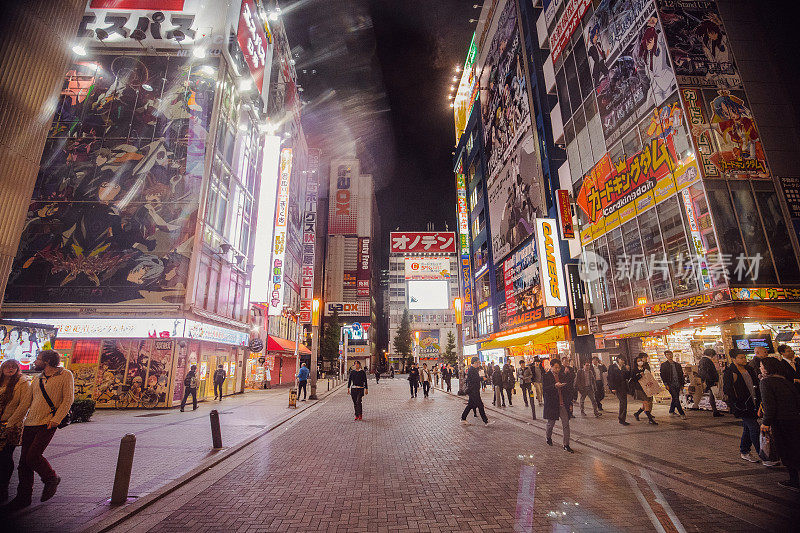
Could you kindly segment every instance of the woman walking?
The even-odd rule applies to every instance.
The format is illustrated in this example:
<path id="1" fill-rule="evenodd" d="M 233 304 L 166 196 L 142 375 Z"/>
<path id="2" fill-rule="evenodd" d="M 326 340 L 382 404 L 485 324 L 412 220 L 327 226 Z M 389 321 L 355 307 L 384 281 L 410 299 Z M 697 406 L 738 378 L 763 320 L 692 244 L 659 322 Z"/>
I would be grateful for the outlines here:
<path id="1" fill-rule="evenodd" d="M 8 499 L 9 484 L 14 468 L 13 456 L 14 450 L 20 443 L 23 423 L 31 402 L 30 380 L 22 373 L 20 363 L 13 359 L 8 359 L 0 365 L 0 504 Z"/>
<path id="2" fill-rule="evenodd" d="M 761 427 L 761 432 L 771 432 L 779 457 L 789 473 L 789 479 L 778 482 L 782 486 L 800 490 L 800 479 L 797 472 L 800 467 L 800 395 L 792 383 L 781 374 L 782 370 L 781 362 L 778 358 L 766 357 L 761 360 L 761 369 L 762 377 L 760 387 L 763 416 Z"/>
<path id="3" fill-rule="evenodd" d="M 646 372 L 651 372 L 647 359 L 647 354 L 640 353 L 636 358 L 630 381 L 634 394 L 635 399 L 642 401 L 642 407 L 633 415 L 638 422 L 640 414 L 644 412 L 648 419 L 649 424 L 658 425 L 651 413 L 653 402 L 653 397 L 646 394 L 639 380 L 644 376 Z"/>
<path id="4" fill-rule="evenodd" d="M 359 361 L 355 361 L 353 370 L 350 373 L 348 383 L 348 393 L 351 395 L 354 406 L 355 416 L 355 421 L 362 420 L 362 397 L 368 393 L 367 373 L 362 369 Z"/>

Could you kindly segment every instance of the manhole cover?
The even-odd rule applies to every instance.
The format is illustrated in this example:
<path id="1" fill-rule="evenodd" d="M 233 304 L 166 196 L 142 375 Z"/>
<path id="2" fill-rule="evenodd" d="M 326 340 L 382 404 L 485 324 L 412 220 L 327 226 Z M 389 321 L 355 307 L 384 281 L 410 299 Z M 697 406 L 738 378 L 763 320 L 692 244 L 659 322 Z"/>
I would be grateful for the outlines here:
<path id="1" fill-rule="evenodd" d="M 135 415 L 135 417 L 153 417 L 166 415 L 168 413 L 146 413 L 148 414 Z"/>

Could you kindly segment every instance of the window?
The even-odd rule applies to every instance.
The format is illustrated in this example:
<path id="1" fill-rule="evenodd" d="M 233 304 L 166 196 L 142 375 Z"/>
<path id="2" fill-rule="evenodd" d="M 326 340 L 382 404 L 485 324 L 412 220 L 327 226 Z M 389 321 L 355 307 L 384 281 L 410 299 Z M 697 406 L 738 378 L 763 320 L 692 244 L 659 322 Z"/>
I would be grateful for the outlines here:
<path id="1" fill-rule="evenodd" d="M 747 271 L 749 260 L 745 262 L 744 268 L 735 273 L 732 283 L 740 283 L 751 284 L 778 283 L 766 237 L 749 183 L 745 181 L 733 181 L 729 183 L 732 199 L 739 221 L 739 225 L 748 258 L 753 258 L 760 255 L 759 269 L 755 281 Z M 734 270 L 738 265 L 736 259 L 734 257 Z"/>
<path id="2" fill-rule="evenodd" d="M 656 208 L 657 210 L 670 272 L 675 296 L 679 296 L 696 292 L 698 291 L 696 272 L 694 270 L 686 235 L 683 219 L 677 197 L 673 196 L 659 204 Z"/>
<path id="3" fill-rule="evenodd" d="M 721 254 L 734 258 L 745 252 L 738 226 L 738 222 L 735 215 L 725 181 L 707 180 L 705 183 L 708 202 L 710 206 L 721 249 Z M 734 265 L 730 263 L 727 270 L 728 279 L 734 279 Z"/>
<path id="4" fill-rule="evenodd" d="M 562 123 L 566 124 L 569 120 L 572 114 L 572 110 L 570 106 L 569 95 L 567 87 L 565 70 L 562 68 L 556 72 L 556 85 L 558 100 L 562 118 Z"/>
<path id="5" fill-rule="evenodd" d="M 574 58 L 574 54 L 569 55 L 571 56 L 565 58 L 564 71 L 565 69 L 567 87 L 569 94 L 570 102 L 572 103 L 573 113 L 575 112 L 580 105 L 582 101 Z"/>
<path id="6" fill-rule="evenodd" d="M 619 308 L 623 309 L 633 305 L 632 290 L 630 284 L 630 274 L 626 269 L 627 264 L 625 255 L 623 235 L 621 228 L 616 228 L 607 234 L 608 242 L 610 271 L 613 273 Z"/>
<path id="7" fill-rule="evenodd" d="M 642 245 L 642 252 L 649 263 L 653 268 L 649 271 L 650 277 L 650 287 L 653 301 L 668 299 L 673 295 L 668 267 L 664 262 L 665 254 L 656 210 L 652 208 L 638 216 L 638 220 Z"/>
<path id="8" fill-rule="evenodd" d="M 782 284 L 800 282 L 800 275 L 795 254 L 789 236 L 786 223 L 781 210 L 775 191 L 770 183 L 753 182 L 757 203 L 760 207 L 766 233 L 769 237 L 768 242 L 772 250 L 776 268 Z"/>
<path id="9" fill-rule="evenodd" d="M 622 225 L 622 231 L 626 256 L 627 269 L 630 276 L 631 286 L 633 293 L 634 302 L 637 302 L 639 298 L 644 298 L 648 301 L 652 300 L 649 284 L 648 275 L 648 267 L 643 252 L 642 242 L 640 238 L 640 234 L 636 218 L 635 218 Z"/>

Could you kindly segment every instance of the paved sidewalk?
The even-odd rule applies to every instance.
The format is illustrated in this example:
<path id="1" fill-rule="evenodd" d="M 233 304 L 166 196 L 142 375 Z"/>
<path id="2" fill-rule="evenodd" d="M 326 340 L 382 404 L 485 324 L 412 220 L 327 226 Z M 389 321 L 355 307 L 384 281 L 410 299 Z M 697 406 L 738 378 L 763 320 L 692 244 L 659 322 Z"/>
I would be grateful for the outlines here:
<path id="1" fill-rule="evenodd" d="M 699 418 L 676 439 L 670 434 L 679 431 L 669 423 L 652 429 L 632 425 L 624 435 L 606 419 L 574 420 L 582 442 L 590 433 L 628 453 L 641 453 L 637 462 L 576 442 L 574 456 L 546 443 L 537 423 L 530 424 L 512 417 L 489 413 L 496 423 L 488 427 L 471 418 L 469 427 L 460 425 L 461 399 L 438 390 L 428 399 L 408 399 L 407 384 L 400 379 L 371 386 L 364 403 L 364 421 L 353 422 L 351 401 L 342 391 L 334 394 L 318 408 L 306 412 L 246 448 L 236 458 L 202 475 L 114 530 L 127 532 L 306 531 L 715 531 L 723 532 L 788 531 L 795 522 L 799 501 L 794 493 L 782 492 L 769 501 L 756 494 L 745 506 L 695 484 L 694 478 L 706 476 L 749 479 L 757 490 L 773 484 L 785 474 L 740 462 L 731 463 L 726 452 L 736 441 L 726 423 L 708 420 L 711 430 L 701 430 Z M 680 480 L 652 469 L 649 458 L 684 440 L 696 451 L 674 450 L 675 464 L 682 465 L 682 474 L 693 471 L 694 479 Z"/>
<path id="2" fill-rule="evenodd" d="M 227 397 L 222 401 L 199 402 L 197 411 L 191 411 L 191 401 L 183 414 L 178 409 L 143 411 L 97 410 L 89 423 L 71 425 L 57 432 L 44 455 L 62 478 L 56 497 L 45 503 L 38 503 L 42 485 L 37 476 L 34 492 L 34 504 L 17 515 L 18 527 L 25 531 L 75 531 L 113 509 L 108 503 L 112 490 L 120 439 L 127 433 L 135 434 L 137 440 L 129 494 L 134 500 L 150 494 L 206 462 L 213 461 L 217 454 L 290 417 L 316 402 L 298 402 L 298 409 L 288 409 L 288 388 L 254 391 Z M 212 449 L 209 415 L 212 409 L 219 410 L 223 449 L 217 452 Z M 323 398 L 327 393 L 327 382 L 320 379 L 318 397 Z M 15 495 L 17 479 L 16 471 L 11 484 L 11 495 Z M 15 453 L 15 465 L 18 464 L 19 448 Z"/>

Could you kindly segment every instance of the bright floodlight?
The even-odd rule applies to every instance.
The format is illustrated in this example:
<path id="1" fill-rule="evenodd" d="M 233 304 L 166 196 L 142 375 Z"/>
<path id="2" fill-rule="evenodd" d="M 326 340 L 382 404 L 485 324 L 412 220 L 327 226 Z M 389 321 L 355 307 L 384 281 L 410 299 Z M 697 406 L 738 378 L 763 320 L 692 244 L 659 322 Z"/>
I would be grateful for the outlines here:
<path id="1" fill-rule="evenodd" d="M 72 51 L 77 55 L 80 56 L 84 56 L 88 53 L 87 52 L 84 46 L 79 44 L 77 44 L 72 47 Z"/>

